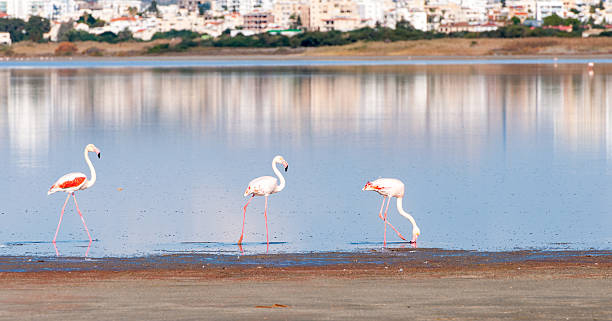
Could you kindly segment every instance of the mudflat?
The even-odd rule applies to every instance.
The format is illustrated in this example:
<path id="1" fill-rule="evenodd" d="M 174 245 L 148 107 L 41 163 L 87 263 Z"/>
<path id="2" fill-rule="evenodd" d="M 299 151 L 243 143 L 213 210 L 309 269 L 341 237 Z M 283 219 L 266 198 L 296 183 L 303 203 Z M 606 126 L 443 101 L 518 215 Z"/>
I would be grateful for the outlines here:
<path id="1" fill-rule="evenodd" d="M 438 320 L 566 320 L 612 320 L 612 253 L 604 251 L 574 252 L 546 252 L 530 251 L 487 253 L 480 252 L 402 249 L 367 253 L 331 253 L 224 256 L 191 254 L 140 258 L 109 258 L 101 259 L 0 257 L 0 282 L 0 320 L 69 320 L 73 319 L 110 320 L 200 320 L 204 319 L 261 320 L 355 320 L 393 319 Z"/>

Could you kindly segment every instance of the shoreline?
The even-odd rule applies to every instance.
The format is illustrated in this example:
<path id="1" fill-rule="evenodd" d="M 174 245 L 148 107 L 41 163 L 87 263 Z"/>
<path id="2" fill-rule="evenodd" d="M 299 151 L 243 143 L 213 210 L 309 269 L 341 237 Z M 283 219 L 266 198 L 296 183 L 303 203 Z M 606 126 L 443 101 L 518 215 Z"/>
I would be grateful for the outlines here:
<path id="1" fill-rule="evenodd" d="M 604 250 L 576 251 L 541 251 L 527 250 L 496 252 L 487 252 L 458 250 L 394 248 L 390 249 L 360 251 L 352 252 L 333 252 L 258 254 L 241 255 L 188 253 L 144 256 L 140 257 L 118 257 L 96 258 L 69 257 L 0 256 L 0 279 L 11 274 L 48 272 L 67 273 L 73 272 L 94 273 L 117 272 L 162 273 L 177 271 L 203 273 L 202 275 L 213 276 L 220 271 L 264 275 L 269 271 L 274 271 L 270 276 L 280 271 L 305 270 L 323 272 L 331 272 L 348 269 L 356 273 L 372 270 L 384 273 L 390 268 L 405 269 L 417 274 L 427 275 L 431 273 L 443 275 L 453 272 L 486 270 L 497 271 L 506 273 L 508 268 L 521 265 L 542 268 L 568 267 L 587 265 L 612 273 L 612 251 Z"/>
<path id="2" fill-rule="evenodd" d="M 159 61 L 163 62 L 172 61 L 279 61 L 287 60 L 292 61 L 412 61 L 477 61 L 481 60 L 486 61 L 514 60 L 518 61 L 525 60 L 551 60 L 551 63 L 572 60 L 585 60 L 589 59 L 598 60 L 612 60 L 612 53 L 607 54 L 602 54 L 548 55 L 497 55 L 475 56 L 452 56 L 426 55 L 420 56 L 416 55 L 388 56 L 380 55 L 364 56 L 356 55 L 352 56 L 338 55 L 321 56 L 313 55 L 200 55 L 162 55 L 158 56 L 150 55 L 118 56 L 102 56 L 98 57 L 86 56 L 37 56 L 15 57 L 0 57 L 0 66 L 5 63 L 10 62 L 105 62 L 125 61 L 127 62 L 138 61 Z"/>
<path id="3" fill-rule="evenodd" d="M 136 320 L 228 320 L 285 320 L 289 319 L 312 320 L 405 320 L 410 317 L 420 320 L 513 320 L 517 319 L 540 320 L 608 320 L 612 318 L 612 251 L 564 251 L 554 252 L 530 251 L 498 252 L 445 251 L 436 249 L 408 250 L 365 253 L 346 253 L 255 255 L 241 257 L 249 264 L 205 263 L 212 256 L 199 254 L 158 256 L 156 262 L 146 258 L 89 260 L 70 258 L 61 259 L 60 265 L 85 262 L 95 269 L 76 271 L 45 270 L 25 272 L 0 272 L 3 289 L 0 293 L 0 320 L 29 319 L 61 320 L 80 319 Z M 310 257 L 316 259 L 309 263 L 284 266 L 262 264 L 268 260 L 298 263 Z M 0 267 L 6 268 L 7 260 L 27 261 L 27 257 L 0 257 Z M 317 264 L 322 256 L 341 260 L 332 264 Z M 49 268 L 54 267 L 47 262 L 28 262 Z"/>
<path id="4" fill-rule="evenodd" d="M 93 41 L 73 42 L 78 50 L 69 58 L 107 58 L 123 59 L 135 57 L 148 57 L 152 59 L 164 59 L 161 57 L 197 57 L 201 59 L 223 59 L 241 57 L 248 59 L 254 57 L 270 59 L 324 59 L 332 57 L 340 57 L 344 59 L 370 59 L 377 58 L 392 59 L 410 57 L 427 59 L 470 58 L 529 57 L 599 57 L 612 55 L 612 37 L 580 38 L 567 38 L 543 37 L 541 38 L 476 38 L 472 39 L 456 38 L 449 38 L 425 40 L 411 40 L 392 42 L 358 42 L 341 46 L 302 47 L 298 48 L 283 47 L 269 48 L 213 47 L 194 47 L 184 51 L 169 51 L 161 53 L 152 53 L 148 51 L 151 47 L 162 44 L 172 44 L 171 40 L 157 40 L 150 42 L 126 42 L 114 44 Z M 0 58 L 32 58 L 49 57 L 62 58 L 67 56 L 56 55 L 56 50 L 60 43 L 35 43 L 24 41 L 0 49 Z"/>

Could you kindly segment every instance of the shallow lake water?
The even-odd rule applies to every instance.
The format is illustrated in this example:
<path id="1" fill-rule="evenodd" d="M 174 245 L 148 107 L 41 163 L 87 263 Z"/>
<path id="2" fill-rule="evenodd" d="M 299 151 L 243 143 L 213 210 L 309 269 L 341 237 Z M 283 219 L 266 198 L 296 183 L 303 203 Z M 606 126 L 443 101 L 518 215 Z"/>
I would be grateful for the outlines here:
<path id="1" fill-rule="evenodd" d="M 90 174 L 82 155 L 85 145 L 93 143 L 102 150 L 101 159 L 91 157 L 99 178 L 93 187 L 76 195 L 94 240 L 88 256 L 135 256 L 169 253 L 238 253 L 245 188 L 253 177 L 272 174 L 271 159 L 281 153 L 289 163 L 286 190 L 269 197 L 270 252 L 352 251 L 382 247 L 383 225 L 377 214 L 382 200 L 378 194 L 360 190 L 367 181 L 382 177 L 395 177 L 407 184 L 403 207 L 414 216 L 422 232 L 418 247 L 493 251 L 524 249 L 612 249 L 612 91 L 612 65 L 597 62 L 591 75 L 584 62 L 537 63 L 401 64 L 323 64 L 294 62 L 285 66 L 256 62 L 201 65 L 162 63 L 126 69 L 95 65 L 7 65 L 0 65 L 0 255 L 56 255 L 52 240 L 65 196 L 62 192 L 47 197 L 47 189 L 63 174 L 76 171 Z M 83 256 L 87 250 L 87 237 L 73 203 L 69 202 L 58 237 L 57 250 L 62 256 Z M 264 198 L 256 198 L 248 207 L 244 253 L 265 253 Z M 389 210 L 390 221 L 406 236 L 411 236 L 411 223 L 398 214 L 394 200 Z M 390 247 L 410 247 L 388 229 Z"/>

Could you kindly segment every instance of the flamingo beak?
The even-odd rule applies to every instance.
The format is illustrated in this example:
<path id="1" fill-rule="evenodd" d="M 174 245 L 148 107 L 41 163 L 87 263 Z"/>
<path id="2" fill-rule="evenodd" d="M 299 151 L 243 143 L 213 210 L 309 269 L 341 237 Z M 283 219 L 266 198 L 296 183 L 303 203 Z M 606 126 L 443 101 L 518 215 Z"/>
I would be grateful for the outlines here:
<path id="1" fill-rule="evenodd" d="M 285 172 L 287 172 L 289 164 L 288 166 L 288 163 L 285 161 L 283 161 L 284 169 L 285 167 Z"/>
<path id="2" fill-rule="evenodd" d="M 101 153 L 99 152 L 98 151 L 97 155 L 100 160 Z"/>

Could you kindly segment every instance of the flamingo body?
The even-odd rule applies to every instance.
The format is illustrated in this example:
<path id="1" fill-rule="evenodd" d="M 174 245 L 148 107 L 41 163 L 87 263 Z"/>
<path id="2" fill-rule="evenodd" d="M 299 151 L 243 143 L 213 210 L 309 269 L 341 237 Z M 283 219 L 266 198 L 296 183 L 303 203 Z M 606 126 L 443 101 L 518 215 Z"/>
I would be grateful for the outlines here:
<path id="1" fill-rule="evenodd" d="M 384 222 L 385 228 L 384 243 L 386 246 L 386 227 L 388 223 L 396 232 L 400 238 L 405 239 L 387 219 L 387 211 L 392 197 L 397 198 L 397 206 L 398 212 L 412 223 L 413 227 L 412 238 L 411 242 L 415 243 L 420 234 L 420 230 L 412 216 L 403 210 L 402 202 L 405 190 L 405 185 L 400 180 L 392 178 L 382 178 L 369 182 L 367 182 L 363 188 L 364 191 L 375 191 L 384 197 L 379 216 Z M 386 199 L 389 198 L 383 218 L 382 212 Z"/>
<path id="2" fill-rule="evenodd" d="M 366 189 L 364 186 L 364 190 L 373 190 L 377 192 L 381 195 L 391 197 L 403 197 L 405 188 L 404 184 L 400 180 L 392 178 L 381 178 L 367 183 L 366 186 L 367 188 L 369 183 L 370 189 Z"/>
<path id="3" fill-rule="evenodd" d="M 254 179 L 250 181 L 244 195 L 245 196 L 252 194 L 258 196 L 266 196 L 277 192 L 278 182 L 277 178 L 270 176 L 263 176 Z"/>
<path id="4" fill-rule="evenodd" d="M 61 177 L 53 184 L 48 192 L 48 195 L 58 192 L 63 191 L 63 192 L 72 193 L 78 190 L 84 189 L 88 188 L 86 186 L 87 178 L 85 174 L 76 172 L 74 173 L 70 173 L 65 175 Z"/>

